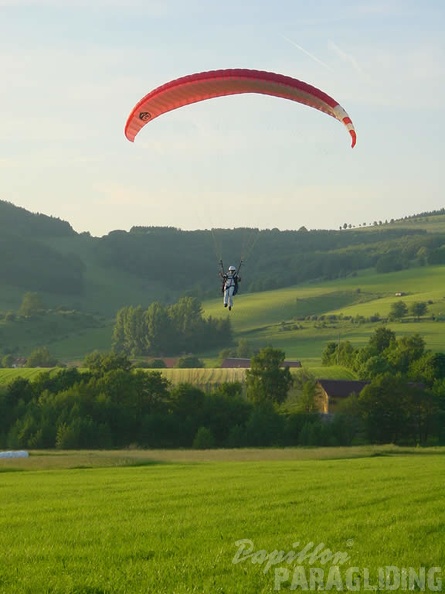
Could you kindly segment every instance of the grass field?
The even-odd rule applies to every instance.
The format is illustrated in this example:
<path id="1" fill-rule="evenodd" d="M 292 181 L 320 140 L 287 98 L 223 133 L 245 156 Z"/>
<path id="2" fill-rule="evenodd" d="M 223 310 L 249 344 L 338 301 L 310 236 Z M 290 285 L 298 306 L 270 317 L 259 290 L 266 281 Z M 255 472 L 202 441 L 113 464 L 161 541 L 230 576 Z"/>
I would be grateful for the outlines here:
<path id="1" fill-rule="evenodd" d="M 1 484 L 0 547 L 0 592 L 6 594 L 95 594 L 184 593 L 257 594 L 291 590 L 291 581 L 275 581 L 288 570 L 290 579 L 298 565 L 309 575 L 310 567 L 318 568 L 318 582 L 307 587 L 315 591 L 333 567 L 332 553 L 341 556 L 337 577 L 347 590 L 347 568 L 360 568 L 354 574 L 362 591 L 367 590 L 365 580 L 368 571 L 370 585 L 376 585 L 379 567 L 411 568 L 421 575 L 421 568 L 441 567 L 444 557 L 443 467 L 445 450 L 398 449 L 389 446 L 380 448 L 255 450 L 119 452 L 42 452 L 21 460 L 0 460 Z M 300 561 L 273 563 L 272 551 L 300 552 Z M 257 554 L 249 557 L 241 552 L 241 539 Z M 412 574 L 413 588 L 392 588 L 392 592 L 418 589 Z"/>

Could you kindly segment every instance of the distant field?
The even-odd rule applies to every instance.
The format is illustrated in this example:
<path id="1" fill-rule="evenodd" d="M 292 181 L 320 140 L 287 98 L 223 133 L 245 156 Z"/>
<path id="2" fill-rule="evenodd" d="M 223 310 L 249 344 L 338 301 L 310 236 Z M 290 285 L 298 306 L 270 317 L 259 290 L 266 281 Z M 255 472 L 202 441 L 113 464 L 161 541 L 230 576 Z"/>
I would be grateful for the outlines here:
<path id="1" fill-rule="evenodd" d="M 204 369 L 165 369 L 159 370 L 173 385 L 181 383 L 188 383 L 199 386 L 203 389 L 210 389 L 227 382 L 244 382 L 246 370 L 240 369 L 202 368 Z M 355 377 L 352 372 L 341 367 L 333 367 L 309 366 L 304 368 L 316 377 L 327 379 L 354 379 Z M 303 371 L 299 369 L 295 368 L 291 370 L 292 375 L 297 376 Z"/>
<path id="2" fill-rule="evenodd" d="M 310 568 L 318 568 L 318 578 L 326 585 L 331 567 L 338 566 L 337 577 L 347 592 L 347 571 L 351 567 L 362 591 L 378 588 L 378 568 L 391 567 L 403 576 L 403 568 L 411 568 L 406 587 L 393 588 L 391 579 L 386 583 L 391 591 L 438 590 L 436 581 L 427 582 L 427 572 L 444 564 L 443 524 L 443 449 L 399 449 L 386 446 L 381 448 L 195 451 L 33 453 L 25 460 L 4 460 L 0 461 L 2 498 L 0 521 L 0 592 L 6 594 L 149 594 L 217 593 L 222 594 L 266 594 L 277 590 L 290 591 L 295 568 L 302 567 L 309 580 Z M 300 560 L 285 562 L 268 555 L 277 551 L 301 553 Z M 243 555 L 242 543 L 258 553 L 256 557 Z M 307 590 L 319 590 L 320 581 Z M 308 558 L 318 548 L 319 557 Z M 335 552 L 342 562 L 331 560 Z M 422 588 L 422 567 L 425 572 L 425 583 Z M 338 585 L 325 590 L 339 591 Z"/>
<path id="3" fill-rule="evenodd" d="M 423 229 L 431 233 L 437 232 L 441 232 L 441 233 L 445 231 L 445 217 L 444 213 L 439 215 L 418 217 L 411 219 L 404 219 L 390 224 L 390 227 L 398 228 L 415 229 Z"/>
<path id="4" fill-rule="evenodd" d="M 243 383 L 245 380 L 245 369 L 229 369 L 213 368 L 191 369 L 175 369 L 163 369 L 157 370 L 143 369 L 148 373 L 152 371 L 161 372 L 164 377 L 174 385 L 185 383 L 195 385 L 205 390 L 210 390 L 221 384 L 228 382 L 239 382 Z M 51 373 L 57 373 L 57 368 L 48 369 L 36 368 L 26 368 L 4 369 L 0 368 L 0 385 L 6 385 L 16 378 L 21 377 L 31 380 L 35 379 L 40 373 L 48 371 Z M 354 375 L 351 371 L 341 367 L 306 366 L 304 369 L 308 371 L 318 378 L 329 379 L 355 379 Z M 291 369 L 291 373 L 296 376 L 302 371 L 298 369 Z"/>
<path id="5" fill-rule="evenodd" d="M 43 371 L 48 371 L 51 373 L 56 373 L 58 369 L 54 368 L 48 369 L 43 370 L 42 368 L 0 368 L 0 385 L 5 385 L 9 383 L 16 378 L 20 377 L 31 380 L 35 379 Z"/>

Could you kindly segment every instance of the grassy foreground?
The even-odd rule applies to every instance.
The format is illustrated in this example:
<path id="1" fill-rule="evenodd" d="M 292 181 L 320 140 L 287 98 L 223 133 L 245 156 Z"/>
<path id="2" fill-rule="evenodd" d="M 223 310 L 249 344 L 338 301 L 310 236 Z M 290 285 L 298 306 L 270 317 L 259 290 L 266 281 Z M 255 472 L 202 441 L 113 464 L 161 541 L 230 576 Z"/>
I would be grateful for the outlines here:
<path id="1" fill-rule="evenodd" d="M 376 585 L 379 567 L 411 568 L 421 576 L 421 569 L 440 566 L 444 558 L 443 475 L 445 448 L 424 450 L 368 447 L 347 449 L 289 450 L 88 452 L 35 452 L 29 459 L 1 460 L 0 571 L 0 593 L 17 594 L 192 593 L 256 594 L 290 589 L 296 569 L 301 586 L 302 570 L 309 580 L 310 568 L 318 568 L 317 582 L 308 582 L 306 589 L 317 590 L 321 584 L 328 590 L 347 589 L 347 569 L 355 567 L 360 592 L 365 590 L 367 572 L 370 585 Z M 271 556 L 276 549 L 301 555 L 290 564 Z M 420 589 L 413 573 L 411 587 L 408 578 L 391 591 Z M 337 587 L 328 587 L 327 579 L 333 580 L 337 563 Z"/>

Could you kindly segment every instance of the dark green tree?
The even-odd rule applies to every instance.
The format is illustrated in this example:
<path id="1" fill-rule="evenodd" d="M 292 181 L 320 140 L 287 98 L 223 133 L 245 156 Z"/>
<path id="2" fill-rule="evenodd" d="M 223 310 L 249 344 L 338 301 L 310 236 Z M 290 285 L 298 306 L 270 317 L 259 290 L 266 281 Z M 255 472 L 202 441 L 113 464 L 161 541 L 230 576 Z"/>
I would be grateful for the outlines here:
<path id="1" fill-rule="evenodd" d="M 26 365 L 31 368 L 36 367 L 57 367 L 58 363 L 57 359 L 51 355 L 47 347 L 41 346 L 33 350 L 27 359 Z"/>
<path id="2" fill-rule="evenodd" d="M 322 365 L 330 366 L 336 364 L 337 348 L 339 342 L 331 341 L 326 344 L 326 345 L 323 351 L 322 356 Z"/>
<path id="3" fill-rule="evenodd" d="M 200 426 L 197 431 L 193 441 L 193 449 L 210 449 L 215 447 L 215 440 L 211 431 L 211 430 L 206 427 Z"/>
<path id="4" fill-rule="evenodd" d="M 359 397 L 359 402 L 368 438 L 374 443 L 398 443 L 404 432 L 407 419 L 406 392 L 407 388 L 407 381 L 389 374 L 379 376 L 370 384 L 363 389 Z"/>
<path id="5" fill-rule="evenodd" d="M 395 371 L 405 375 L 408 373 L 410 366 L 424 355 L 425 351 L 425 340 L 418 334 L 412 334 L 414 335 L 403 336 L 392 343 L 391 347 L 386 352 L 386 358 L 392 366 Z"/>
<path id="6" fill-rule="evenodd" d="M 429 351 L 422 356 L 413 361 L 410 366 L 409 373 L 410 378 L 415 381 L 424 382 L 427 386 L 432 387 L 436 381 L 440 381 L 445 379 L 445 353 L 436 353 Z"/>
<path id="7" fill-rule="evenodd" d="M 426 302 L 413 302 L 410 306 L 409 310 L 412 315 L 419 321 L 420 317 L 425 315 L 426 314 L 428 310 L 428 306 Z"/>
<path id="8" fill-rule="evenodd" d="M 174 343 L 175 335 L 173 323 L 169 315 L 166 307 L 158 302 L 153 302 L 146 311 L 146 317 L 147 339 L 150 346 L 150 353 L 155 356 L 165 355 L 173 351 L 172 346 Z"/>
<path id="9" fill-rule="evenodd" d="M 392 320 L 399 320 L 406 316 L 408 312 L 408 308 L 405 302 L 403 301 L 397 301 L 393 303 L 392 302 L 390 309 L 389 318 Z"/>
<path id="10" fill-rule="evenodd" d="M 191 297 L 183 297 L 175 304 L 169 307 L 169 314 L 172 321 L 174 329 L 176 333 L 176 342 L 181 345 L 179 350 L 194 351 L 200 346 L 201 335 L 204 329 L 204 321 L 202 315 L 202 307 L 201 303 L 197 298 Z"/>
<path id="11" fill-rule="evenodd" d="M 112 370 L 120 369 L 128 372 L 132 368 L 132 364 L 127 356 L 108 352 L 102 353 L 95 351 L 85 357 L 83 365 L 88 368 L 94 373 L 98 375 L 102 375 Z"/>
<path id="12" fill-rule="evenodd" d="M 187 368 L 191 369 L 196 368 L 204 368 L 204 362 L 196 356 L 192 355 L 185 355 L 180 357 L 177 362 L 176 367 L 181 368 Z"/>
<path id="13" fill-rule="evenodd" d="M 149 350 L 149 340 L 147 335 L 146 314 L 142 306 L 134 307 L 130 306 L 127 313 L 125 330 L 127 349 L 129 346 L 129 355 L 134 356 L 138 356 L 147 354 Z"/>
<path id="14" fill-rule="evenodd" d="M 270 347 L 265 347 L 255 356 L 251 359 L 251 368 L 246 371 L 246 392 L 248 399 L 254 402 L 266 402 L 283 403 L 286 399 L 289 390 L 293 383 L 293 378 L 288 367 L 283 367 L 285 357 L 285 353 L 281 350 Z"/>
<path id="15" fill-rule="evenodd" d="M 396 333 L 384 326 L 383 326 L 376 329 L 370 337 L 368 343 L 370 348 L 374 353 L 376 355 L 382 354 L 396 339 Z M 403 303 L 402 301 L 397 303 Z"/>
<path id="16" fill-rule="evenodd" d="M 391 372 L 392 366 L 387 359 L 383 354 L 375 355 L 369 355 L 370 356 L 365 356 L 362 361 L 360 365 L 357 369 L 357 373 L 360 379 L 369 380 L 374 378 L 380 375 Z M 366 353 L 367 351 L 363 349 L 362 353 Z"/>

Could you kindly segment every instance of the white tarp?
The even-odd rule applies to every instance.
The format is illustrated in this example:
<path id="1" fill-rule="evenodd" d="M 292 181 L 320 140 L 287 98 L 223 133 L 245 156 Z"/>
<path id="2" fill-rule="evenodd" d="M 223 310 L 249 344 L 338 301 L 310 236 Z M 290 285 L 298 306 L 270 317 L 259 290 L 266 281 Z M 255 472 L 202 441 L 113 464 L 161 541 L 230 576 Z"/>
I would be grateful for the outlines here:
<path id="1" fill-rule="evenodd" d="M 20 451 L 6 451 L 0 452 L 0 458 L 24 458 L 29 456 L 29 452 L 22 450 L 18 450 Z"/>

